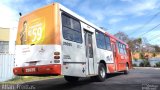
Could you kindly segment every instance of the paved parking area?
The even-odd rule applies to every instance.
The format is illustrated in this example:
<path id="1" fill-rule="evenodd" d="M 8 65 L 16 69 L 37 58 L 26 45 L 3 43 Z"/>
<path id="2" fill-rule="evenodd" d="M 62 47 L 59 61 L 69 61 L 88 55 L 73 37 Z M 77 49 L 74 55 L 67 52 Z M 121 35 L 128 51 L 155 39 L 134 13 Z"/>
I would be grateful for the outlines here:
<path id="1" fill-rule="evenodd" d="M 160 90 L 160 69 L 150 68 L 136 68 L 129 71 L 131 72 L 127 75 L 125 75 L 121 73 L 112 74 L 108 75 L 108 76 L 104 82 L 95 82 L 93 81 L 89 78 L 81 78 L 79 82 L 72 84 L 69 83 L 64 80 L 63 78 L 53 79 L 38 81 L 30 82 L 22 84 L 19 84 L 15 85 L 16 88 L 13 89 L 17 90 L 19 89 L 23 89 L 28 90 L 24 87 L 31 88 L 32 90 L 36 89 L 37 90 Z M 17 85 L 19 85 L 19 88 L 16 87 L 18 87 Z"/>

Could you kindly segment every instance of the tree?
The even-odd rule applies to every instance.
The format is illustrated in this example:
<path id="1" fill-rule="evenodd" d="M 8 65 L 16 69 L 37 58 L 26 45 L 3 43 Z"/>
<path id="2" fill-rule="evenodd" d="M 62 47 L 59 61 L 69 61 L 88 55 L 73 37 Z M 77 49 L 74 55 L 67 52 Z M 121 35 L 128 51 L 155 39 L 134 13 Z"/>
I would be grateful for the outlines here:
<path id="1" fill-rule="evenodd" d="M 142 50 L 142 38 L 137 38 L 133 40 L 132 43 L 133 43 L 135 48 L 134 47 L 134 51 L 138 51 L 141 52 Z"/>
<path id="2" fill-rule="evenodd" d="M 142 38 L 139 38 L 135 39 L 136 41 L 139 45 L 142 44 Z"/>
<path id="3" fill-rule="evenodd" d="M 140 52 L 142 53 L 139 53 L 139 58 L 141 59 L 145 59 L 145 57 L 144 53 Z"/>
<path id="4" fill-rule="evenodd" d="M 123 32 L 120 31 L 115 34 L 114 35 L 114 36 L 123 41 L 127 43 L 129 40 L 129 38 L 127 34 Z"/>
<path id="5" fill-rule="evenodd" d="M 154 53 L 153 52 L 152 57 L 156 57 L 156 53 Z"/>
<path id="6" fill-rule="evenodd" d="M 132 37 L 132 39 L 128 37 L 129 36 L 125 33 L 120 31 L 115 34 L 114 35 L 114 36 L 123 41 L 127 43 L 132 51 L 132 52 L 139 51 L 140 51 L 140 47 L 142 43 L 142 39 L 141 38 L 133 39 Z"/>
<path id="7" fill-rule="evenodd" d="M 155 48 L 155 52 L 160 52 L 160 47 L 157 45 L 152 46 Z"/>

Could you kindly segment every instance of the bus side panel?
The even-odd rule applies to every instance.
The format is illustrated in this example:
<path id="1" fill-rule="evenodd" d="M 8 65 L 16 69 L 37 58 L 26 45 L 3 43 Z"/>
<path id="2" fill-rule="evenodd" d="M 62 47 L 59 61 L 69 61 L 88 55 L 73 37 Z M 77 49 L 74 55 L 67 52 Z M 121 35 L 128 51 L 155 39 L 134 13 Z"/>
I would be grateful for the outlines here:
<path id="1" fill-rule="evenodd" d="M 109 74 L 110 73 L 114 73 L 116 71 L 115 68 L 115 63 L 113 64 L 107 64 Z"/>
<path id="2" fill-rule="evenodd" d="M 74 76 L 78 76 L 82 77 L 82 76 L 84 77 L 86 75 L 86 71 L 83 70 L 87 70 L 86 69 L 85 65 L 86 66 L 85 51 L 84 45 L 82 44 L 77 43 L 63 39 L 62 42 L 63 43 L 62 48 L 62 55 L 63 65 L 62 72 L 63 70 L 63 75 Z"/>
<path id="3" fill-rule="evenodd" d="M 106 67 L 107 70 L 107 73 L 111 73 L 114 72 L 114 68 L 113 70 L 114 66 L 113 52 L 111 51 L 105 50 L 97 48 L 96 51 L 97 55 L 96 53 L 96 59 L 98 64 L 101 60 L 104 60 L 106 64 L 107 69 Z"/>
<path id="4" fill-rule="evenodd" d="M 78 42 L 68 40 L 63 37 L 62 18 L 62 12 L 60 12 L 61 20 L 60 19 L 61 23 L 61 38 L 62 54 L 62 74 L 65 75 L 70 76 L 74 76 L 85 77 L 86 75 L 86 61 L 85 54 L 86 56 L 85 49 L 85 43 L 83 35 L 84 35 L 83 33 L 83 29 L 81 26 L 82 42 L 83 43 L 76 43 Z"/>

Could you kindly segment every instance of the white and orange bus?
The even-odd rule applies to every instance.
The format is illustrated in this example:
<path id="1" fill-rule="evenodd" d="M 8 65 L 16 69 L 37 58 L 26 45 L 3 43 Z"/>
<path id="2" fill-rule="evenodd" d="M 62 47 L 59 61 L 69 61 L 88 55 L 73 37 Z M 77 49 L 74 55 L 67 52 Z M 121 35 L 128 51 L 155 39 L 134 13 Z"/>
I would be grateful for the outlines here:
<path id="1" fill-rule="evenodd" d="M 24 76 L 28 76 L 35 75 L 33 76 L 46 75 L 63 75 L 66 80 L 70 82 L 78 81 L 79 77 L 92 77 L 99 81 L 104 81 L 108 73 L 113 73 L 122 71 L 127 74 L 128 69 L 131 68 L 131 56 L 130 51 L 128 45 L 123 42 L 124 41 L 119 40 L 112 35 L 109 34 L 104 30 L 94 25 L 65 7 L 58 3 L 54 3 L 34 11 L 28 14 L 21 17 L 19 23 L 17 36 L 16 43 L 16 47 L 15 66 L 13 70 L 15 75 Z"/>

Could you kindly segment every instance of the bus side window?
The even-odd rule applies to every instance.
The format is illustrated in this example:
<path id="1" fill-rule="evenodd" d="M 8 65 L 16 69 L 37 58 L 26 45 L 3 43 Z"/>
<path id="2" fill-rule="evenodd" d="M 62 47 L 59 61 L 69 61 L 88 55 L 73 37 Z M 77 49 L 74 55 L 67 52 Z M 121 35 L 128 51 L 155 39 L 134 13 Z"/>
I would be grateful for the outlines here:
<path id="1" fill-rule="evenodd" d="M 106 37 L 105 35 L 106 45 L 107 50 L 112 50 L 111 47 L 110 39 L 107 35 Z"/>
<path id="2" fill-rule="evenodd" d="M 123 44 L 119 42 L 117 42 L 118 50 L 120 54 L 126 55 L 127 54 L 126 49 L 126 45 Z"/>
<path id="3" fill-rule="evenodd" d="M 71 16 L 67 15 L 64 13 L 62 13 L 62 26 L 63 38 L 67 40 L 79 43 L 82 43 L 81 28 L 80 21 L 76 19 Z"/>
<path id="4" fill-rule="evenodd" d="M 126 45 L 123 44 L 123 51 L 125 55 L 127 54 L 126 49 Z"/>
<path id="5" fill-rule="evenodd" d="M 98 31 L 96 31 L 96 37 L 97 47 L 101 49 L 105 49 L 106 51 L 105 39 L 105 35 L 102 33 Z"/>
<path id="6" fill-rule="evenodd" d="M 120 54 L 120 46 L 119 42 L 117 42 L 118 51 Z"/>

